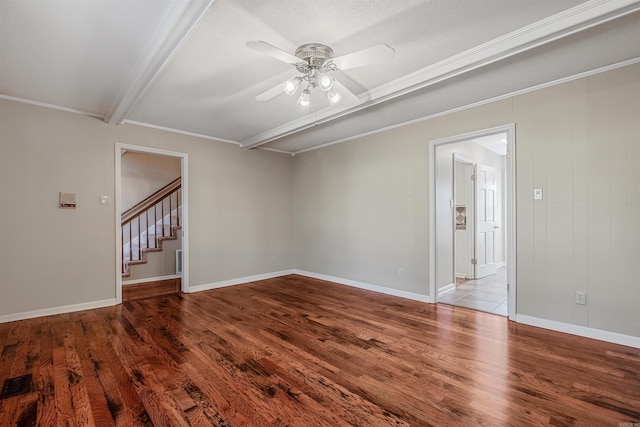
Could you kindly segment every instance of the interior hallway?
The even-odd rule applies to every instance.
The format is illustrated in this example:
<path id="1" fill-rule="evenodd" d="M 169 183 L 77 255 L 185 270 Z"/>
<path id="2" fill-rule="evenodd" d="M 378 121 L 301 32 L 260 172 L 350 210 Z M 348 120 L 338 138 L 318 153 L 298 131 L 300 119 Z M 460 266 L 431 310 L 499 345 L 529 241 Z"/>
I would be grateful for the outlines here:
<path id="1" fill-rule="evenodd" d="M 480 279 L 474 280 L 456 279 L 456 288 L 443 294 L 438 297 L 438 302 L 474 309 L 504 316 L 508 316 L 507 305 L 507 267 L 502 267 L 497 269 L 497 273 Z"/>

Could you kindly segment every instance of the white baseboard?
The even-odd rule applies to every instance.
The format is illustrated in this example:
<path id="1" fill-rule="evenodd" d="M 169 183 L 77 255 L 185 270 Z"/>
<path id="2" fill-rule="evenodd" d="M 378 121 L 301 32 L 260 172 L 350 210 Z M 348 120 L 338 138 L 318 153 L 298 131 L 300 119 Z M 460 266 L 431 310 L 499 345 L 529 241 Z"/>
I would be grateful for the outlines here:
<path id="1" fill-rule="evenodd" d="M 556 331 L 570 334 L 599 340 L 627 346 L 636 348 L 640 348 L 640 337 L 631 336 L 613 332 L 600 330 L 583 326 L 576 325 L 520 314 L 516 314 L 516 322 L 528 325 Z"/>
<path id="2" fill-rule="evenodd" d="M 56 307 L 12 314 L 0 316 L 0 323 L 4 323 L 9 322 L 39 317 L 67 313 L 86 310 L 99 308 L 116 305 L 116 298 L 78 304 Z"/>
<path id="3" fill-rule="evenodd" d="M 395 296 L 409 299 L 424 302 L 433 303 L 433 299 L 426 295 L 384 287 L 382 286 L 365 283 L 316 273 L 299 270 L 293 270 L 293 274 L 298 274 L 304 276 L 337 283 L 345 285 Z"/>
<path id="4" fill-rule="evenodd" d="M 173 274 L 175 275 L 170 275 L 158 277 L 145 278 L 129 280 L 125 281 L 123 279 L 122 284 L 123 286 L 141 283 L 152 282 L 165 280 L 179 278 L 183 277 L 179 274 Z"/>
<path id="5" fill-rule="evenodd" d="M 189 287 L 186 292 L 189 293 L 197 292 L 214 289 L 246 283 L 256 281 L 269 279 L 283 276 L 293 274 L 295 274 L 295 270 L 285 270 L 277 272 L 269 273 L 258 275 L 228 280 L 206 284 L 193 286 Z"/>
<path id="6" fill-rule="evenodd" d="M 455 290 L 456 286 L 454 283 L 453 283 L 443 287 L 438 290 L 438 296 L 439 296 L 450 291 Z"/>

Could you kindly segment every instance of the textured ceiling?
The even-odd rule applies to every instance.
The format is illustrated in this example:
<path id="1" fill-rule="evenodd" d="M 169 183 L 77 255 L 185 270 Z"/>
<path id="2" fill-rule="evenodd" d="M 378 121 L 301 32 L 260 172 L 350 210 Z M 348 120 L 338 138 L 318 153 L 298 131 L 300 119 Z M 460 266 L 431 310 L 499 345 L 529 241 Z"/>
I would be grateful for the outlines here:
<path id="1" fill-rule="evenodd" d="M 0 1 L 0 97 L 41 103 L 92 114 L 114 123 L 129 121 L 186 132 L 237 143 L 245 147 L 260 146 L 294 153 L 468 105 L 608 65 L 640 58 L 640 1 L 626 0 L 285 0 L 275 1 L 239 0 L 95 0 L 91 1 L 55 0 L 44 1 L 4 0 Z M 316 42 L 331 45 L 337 57 L 383 43 L 395 49 L 395 59 L 378 65 L 358 68 L 332 74 L 359 98 L 358 105 L 330 107 L 324 98 L 314 98 L 311 113 L 298 107 L 294 98 L 283 94 L 263 103 L 253 97 L 297 74 L 293 67 L 245 47 L 246 41 L 263 40 L 292 54 L 301 43 Z"/>

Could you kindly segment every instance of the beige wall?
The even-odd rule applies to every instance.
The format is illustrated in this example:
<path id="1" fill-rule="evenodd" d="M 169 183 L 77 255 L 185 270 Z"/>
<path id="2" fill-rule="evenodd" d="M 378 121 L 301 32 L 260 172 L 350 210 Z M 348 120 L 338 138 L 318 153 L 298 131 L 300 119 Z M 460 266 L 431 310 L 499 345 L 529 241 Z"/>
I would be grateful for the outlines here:
<path id="1" fill-rule="evenodd" d="M 371 136 L 361 140 L 331 146 L 295 156 L 294 165 L 294 265 L 301 270 L 388 287 L 410 292 L 426 294 L 428 271 L 427 199 L 425 189 L 427 178 L 426 162 L 427 148 L 424 138 L 407 134 L 403 128 L 398 130 Z M 404 269 L 403 278 L 398 275 L 398 268 Z"/>
<path id="2" fill-rule="evenodd" d="M 428 141 L 515 122 L 517 147 L 518 313 L 640 337 L 640 286 L 632 263 L 640 257 L 638 214 L 640 199 L 640 64 L 627 67 L 344 143 L 290 157 L 271 152 L 241 150 L 237 146 L 130 125 L 114 126 L 89 117 L 0 100 L 0 187 L 10 209 L 0 209 L 4 244 L 0 246 L 0 315 L 115 298 L 114 207 L 97 205 L 99 194 L 114 195 L 114 141 L 189 153 L 191 281 L 193 286 L 293 268 L 427 295 L 428 291 Z M 78 193 L 77 210 L 57 210 L 57 194 L 61 191 Z M 588 292 L 586 307 L 574 304 L 576 290 Z M 545 200 L 533 202 L 533 188 L 544 188 Z"/>
<path id="3" fill-rule="evenodd" d="M 344 143 L 297 155 L 294 164 L 294 265 L 301 270 L 428 295 L 428 141 L 512 123 L 516 123 L 517 167 L 517 312 L 521 314 L 640 337 L 640 284 L 632 267 L 634 260 L 640 259 L 640 226 L 638 222 L 640 206 L 640 77 L 640 64 L 623 68 Z M 575 305 L 575 293 L 579 289 L 588 293 L 586 306 Z M 544 188 L 544 201 L 533 202 L 533 188 Z M 397 277 L 398 266 L 404 268 L 404 277 Z"/>
<path id="4" fill-rule="evenodd" d="M 0 247 L 0 316 L 77 304 L 91 303 L 115 298 L 116 269 L 115 252 L 115 206 L 99 206 L 99 195 L 114 195 L 114 155 L 116 142 L 153 147 L 189 154 L 190 210 L 190 280 L 192 286 L 291 269 L 291 156 L 260 150 L 245 151 L 234 145 L 131 125 L 113 126 L 94 118 L 0 99 L 0 190 L 8 204 L 0 213 L 3 243 Z M 57 209 L 59 191 L 77 193 L 78 208 L 74 210 Z"/>
<path id="5" fill-rule="evenodd" d="M 121 162 L 121 211 L 125 211 L 181 176 L 181 158 L 139 152 L 127 151 L 122 155 Z"/>

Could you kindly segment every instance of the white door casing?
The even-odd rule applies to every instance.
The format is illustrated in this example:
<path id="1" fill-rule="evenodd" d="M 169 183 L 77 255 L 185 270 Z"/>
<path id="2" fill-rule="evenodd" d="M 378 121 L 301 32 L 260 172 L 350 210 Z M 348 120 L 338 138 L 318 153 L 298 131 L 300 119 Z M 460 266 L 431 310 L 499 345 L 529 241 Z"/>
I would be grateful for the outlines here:
<path id="1" fill-rule="evenodd" d="M 497 269 L 496 256 L 496 241 L 498 225 L 496 221 L 497 204 L 496 179 L 496 172 L 494 168 L 487 166 L 478 164 L 476 167 L 475 177 L 476 195 L 476 213 L 475 217 L 476 221 L 475 258 L 475 278 L 478 279 L 496 273 Z"/>
<path id="2" fill-rule="evenodd" d="M 190 293 L 189 284 L 189 191 L 188 154 L 149 147 L 133 145 L 116 142 L 114 151 L 115 157 L 115 196 L 114 201 L 116 253 L 115 262 L 116 272 L 116 304 L 122 303 L 122 287 L 121 262 L 122 245 L 121 232 L 121 174 L 122 170 L 121 163 L 122 151 L 130 151 L 176 157 L 181 158 L 182 196 L 182 267 L 181 292 Z"/>
<path id="3" fill-rule="evenodd" d="M 507 136 L 506 177 L 506 195 L 505 200 L 507 217 L 505 222 L 506 228 L 506 254 L 508 285 L 508 312 L 510 320 L 515 321 L 517 313 L 516 300 L 517 289 L 516 224 L 516 156 L 515 123 L 438 139 L 429 141 L 429 172 L 429 235 L 434 237 L 429 238 L 429 293 L 431 302 L 438 302 L 437 285 L 437 272 L 439 268 L 438 254 L 436 242 L 438 241 L 438 230 L 436 225 L 437 211 L 436 184 L 437 180 L 436 167 L 436 147 L 467 141 L 476 138 L 504 132 Z"/>

